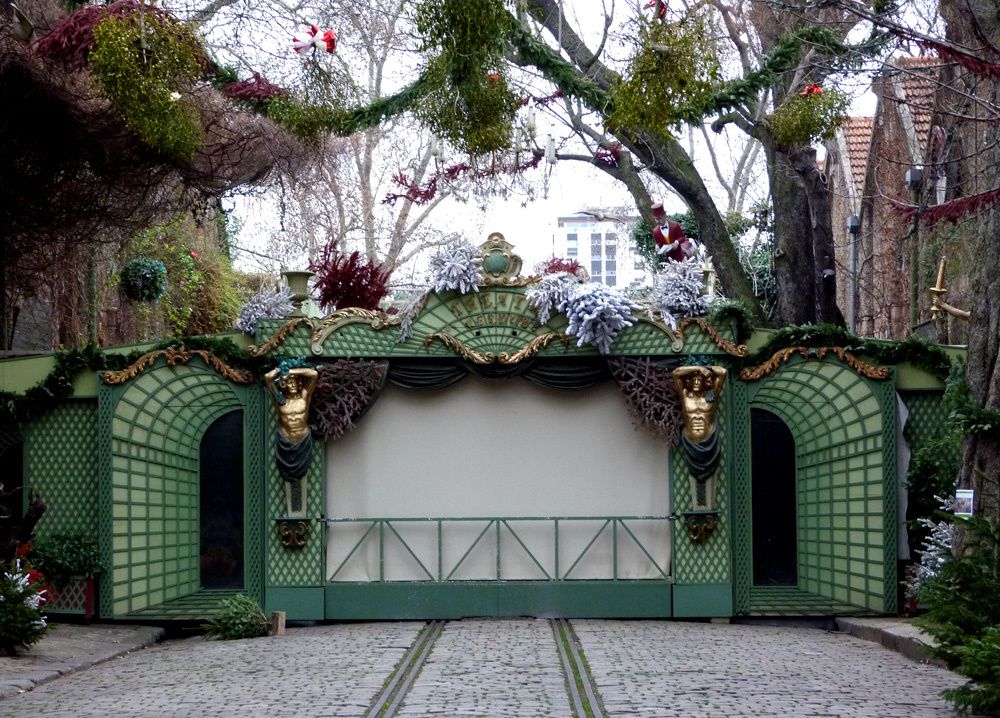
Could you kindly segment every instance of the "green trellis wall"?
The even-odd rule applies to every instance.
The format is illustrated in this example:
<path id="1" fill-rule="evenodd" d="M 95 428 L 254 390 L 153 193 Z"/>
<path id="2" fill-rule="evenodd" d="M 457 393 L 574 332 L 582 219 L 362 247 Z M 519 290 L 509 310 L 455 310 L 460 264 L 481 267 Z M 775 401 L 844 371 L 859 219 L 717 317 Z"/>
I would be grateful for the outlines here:
<path id="1" fill-rule="evenodd" d="M 675 616 L 722 616 L 731 614 L 732 576 L 730 541 L 731 530 L 730 511 L 730 486 L 731 466 L 730 449 L 732 392 L 732 371 L 723 391 L 722 404 L 717 411 L 717 423 L 722 454 L 715 474 L 716 494 L 716 506 L 719 511 L 719 524 L 702 542 L 692 542 L 682 521 L 675 521 L 673 533 L 673 574 L 675 582 L 674 597 Z M 693 508 L 690 486 L 692 481 L 690 471 L 682 449 L 676 447 L 671 450 L 672 499 L 674 512 L 680 514 Z"/>
<path id="2" fill-rule="evenodd" d="M 159 365 L 120 387 L 101 386 L 99 401 L 101 549 L 110 570 L 101 585 L 101 616 L 119 617 L 197 592 L 200 588 L 199 555 L 199 451 L 202 436 L 210 424 L 225 413 L 247 408 L 249 391 L 226 381 L 198 362 L 172 367 Z M 259 560 L 247 560 L 249 590 L 257 592 L 252 573 Z M 253 516 L 248 516 L 248 552 L 253 554 L 254 532 Z M 261 462 L 252 456 L 245 457 L 249 476 Z M 252 443 L 246 437 L 246 425 L 254 418 L 244 415 L 245 451 Z M 248 510 L 257 502 L 244 500 Z"/>
<path id="3" fill-rule="evenodd" d="M 759 382 L 744 384 L 740 391 L 745 392 L 743 426 L 749 443 L 749 409 L 763 408 L 779 416 L 791 430 L 795 442 L 797 489 L 798 590 L 840 610 L 892 613 L 896 608 L 896 492 L 894 387 L 892 381 L 869 381 L 835 360 L 804 362 L 799 359 Z M 734 560 L 739 572 L 735 594 L 737 613 L 768 612 L 769 606 L 755 604 L 750 586 L 751 490 L 748 459 L 740 462 L 736 502 L 740 511 Z"/>
<path id="4" fill-rule="evenodd" d="M 96 455 L 97 439 L 97 404 L 92 400 L 66 400 L 26 426 L 24 432 L 24 454 L 27 488 L 37 490 L 49 507 L 36 528 L 40 535 L 62 532 L 82 533 L 96 538 L 98 527 L 98 483 Z"/>

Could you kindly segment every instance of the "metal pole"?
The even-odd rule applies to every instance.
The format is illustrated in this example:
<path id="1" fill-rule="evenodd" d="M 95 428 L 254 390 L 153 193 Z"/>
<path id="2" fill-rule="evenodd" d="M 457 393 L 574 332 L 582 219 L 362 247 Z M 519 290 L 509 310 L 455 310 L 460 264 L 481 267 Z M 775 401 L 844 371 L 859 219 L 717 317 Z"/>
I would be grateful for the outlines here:
<path id="1" fill-rule="evenodd" d="M 853 334 L 857 334 L 857 295 L 858 291 L 857 270 L 857 247 L 858 235 L 860 227 L 860 218 L 856 215 L 852 215 L 848 218 L 846 227 L 851 237 L 850 250 L 850 257 L 851 275 L 849 308 L 850 330 Z"/>

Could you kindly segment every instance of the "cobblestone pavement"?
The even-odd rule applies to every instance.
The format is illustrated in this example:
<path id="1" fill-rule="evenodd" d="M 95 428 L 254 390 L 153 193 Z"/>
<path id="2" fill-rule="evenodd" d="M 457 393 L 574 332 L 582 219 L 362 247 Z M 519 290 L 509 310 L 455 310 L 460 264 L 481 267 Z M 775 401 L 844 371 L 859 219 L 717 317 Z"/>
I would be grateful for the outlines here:
<path id="1" fill-rule="evenodd" d="M 879 645 L 844 635 L 806 628 L 664 622 L 573 621 L 574 625 L 608 715 L 657 718 L 690 717 L 752 717 L 923 718 L 955 716 L 949 705 L 937 696 L 942 689 L 962 684 L 962 679 L 944 669 L 914 662 Z"/>
<path id="2" fill-rule="evenodd" d="M 0 717 L 64 718 L 102 717 L 182 718 L 211 717 L 330 716 L 340 717 L 362 716 L 422 627 L 421 623 L 370 623 L 289 629 L 285 636 L 226 642 L 195 639 L 169 642 L 97 666 L 44 685 L 19 696 L 0 701 Z"/>
<path id="3" fill-rule="evenodd" d="M 874 643 L 814 629 L 651 621 L 591 621 L 572 621 L 609 716 L 689 718 L 760 716 L 854 718 L 913 718 L 953 716 L 949 706 L 936 696 L 942 688 L 958 685 L 962 679 L 942 669 L 913 662 Z M 233 642 L 171 641 L 47 683 L 18 696 L 0 700 L 0 718 L 177 717 L 362 716 L 424 625 L 412 622 L 335 625 L 290 629 L 285 636 Z M 545 716 L 568 718 L 571 713 L 552 632 L 544 620 L 485 620 L 449 622 L 435 644 L 404 702 L 399 715 L 451 718 Z"/>
<path id="4" fill-rule="evenodd" d="M 549 623 L 544 620 L 488 620 L 479 619 L 447 623 L 398 714 L 402 716 L 445 716 L 452 718 L 487 716 L 491 718 L 568 717 L 572 715 L 555 640 Z"/>

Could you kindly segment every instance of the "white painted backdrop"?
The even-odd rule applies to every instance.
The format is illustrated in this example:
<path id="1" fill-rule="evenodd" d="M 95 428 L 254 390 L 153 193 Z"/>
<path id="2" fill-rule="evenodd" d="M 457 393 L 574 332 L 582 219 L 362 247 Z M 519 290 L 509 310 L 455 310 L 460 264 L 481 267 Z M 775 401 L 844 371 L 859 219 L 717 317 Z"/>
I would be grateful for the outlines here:
<path id="1" fill-rule="evenodd" d="M 327 516 L 332 518 L 665 516 L 670 513 L 668 447 L 634 425 L 618 389 L 611 381 L 594 388 L 571 392 L 540 388 L 522 379 L 487 380 L 469 376 L 448 389 L 415 392 L 389 385 L 353 432 L 326 446 Z M 513 529 L 551 577 L 555 571 L 553 522 L 510 522 Z M 501 577 L 505 579 L 542 579 L 547 578 L 505 527 L 501 532 Z M 495 529 L 491 527 L 451 578 L 469 580 L 496 579 Z M 445 578 L 486 525 L 486 521 L 444 524 L 442 559 Z M 437 525 L 400 522 L 393 524 L 426 568 L 437 575 Z M 603 522 L 559 522 L 560 576 L 568 569 Z M 397 538 L 386 529 L 384 563 L 386 580 L 427 580 L 427 576 Z M 612 578 L 612 542 L 609 526 L 567 578 Z M 627 533 L 618 529 L 619 579 L 657 578 L 661 576 Z M 374 532 L 334 579 L 340 581 L 377 581 L 379 574 L 378 541 Z M 666 521 L 628 523 L 659 567 L 669 573 L 670 539 Z M 327 534 L 327 577 L 331 576 L 366 529 L 365 524 L 333 524 Z"/>

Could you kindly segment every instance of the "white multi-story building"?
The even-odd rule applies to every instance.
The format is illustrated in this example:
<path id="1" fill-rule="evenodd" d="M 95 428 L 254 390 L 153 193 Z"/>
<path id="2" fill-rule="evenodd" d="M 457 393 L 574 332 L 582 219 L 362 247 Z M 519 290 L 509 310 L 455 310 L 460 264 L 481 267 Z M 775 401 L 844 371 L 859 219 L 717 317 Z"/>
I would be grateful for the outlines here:
<path id="1" fill-rule="evenodd" d="M 577 260 L 588 272 L 592 280 L 601 282 L 609 286 L 624 288 L 639 286 L 651 282 L 651 276 L 641 257 L 634 250 L 630 235 L 632 225 L 638 218 L 625 218 L 626 222 L 615 219 L 599 219 L 586 215 L 558 217 L 553 244 L 554 256 Z"/>

